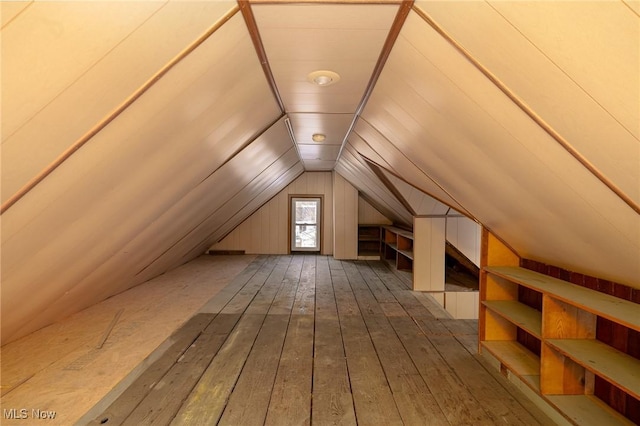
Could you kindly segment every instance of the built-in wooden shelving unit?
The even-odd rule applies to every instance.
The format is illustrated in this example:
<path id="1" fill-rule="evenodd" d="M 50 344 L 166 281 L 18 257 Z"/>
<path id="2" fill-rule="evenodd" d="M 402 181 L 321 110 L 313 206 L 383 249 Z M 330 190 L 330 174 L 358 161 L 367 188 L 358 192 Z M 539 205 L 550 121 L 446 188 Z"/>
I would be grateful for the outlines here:
<path id="1" fill-rule="evenodd" d="M 393 226 L 383 226 L 383 243 L 384 241 L 383 254 L 384 258 L 394 265 L 398 270 L 413 271 L 413 233 Z"/>
<path id="2" fill-rule="evenodd" d="M 358 259 L 379 259 L 381 254 L 381 225 L 361 225 L 358 226 Z"/>
<path id="3" fill-rule="evenodd" d="M 638 304 L 519 267 L 515 256 L 504 255 L 504 249 L 502 255 L 486 257 L 481 275 L 480 350 L 488 352 L 500 362 L 502 369 L 506 369 L 527 385 L 572 423 L 582 425 L 632 425 L 631 421 L 593 395 L 595 376 L 600 377 L 634 398 L 640 398 L 640 360 L 618 350 L 596 339 L 597 317 L 602 317 L 634 330 L 640 330 L 640 308 Z M 538 310 L 518 300 L 520 286 L 542 296 L 542 309 Z M 541 341 L 539 355 L 518 341 L 518 336 L 522 331 Z M 493 240 L 494 246 L 501 243 Z"/>
<path id="4" fill-rule="evenodd" d="M 414 217 L 413 232 L 394 226 L 382 226 L 382 258 L 398 270 L 411 273 L 411 284 L 414 291 L 428 292 L 453 318 L 478 319 L 478 308 L 479 302 L 478 291 L 460 291 L 460 286 L 450 285 L 448 290 L 445 283 L 446 222 L 444 217 L 421 217 Z"/>

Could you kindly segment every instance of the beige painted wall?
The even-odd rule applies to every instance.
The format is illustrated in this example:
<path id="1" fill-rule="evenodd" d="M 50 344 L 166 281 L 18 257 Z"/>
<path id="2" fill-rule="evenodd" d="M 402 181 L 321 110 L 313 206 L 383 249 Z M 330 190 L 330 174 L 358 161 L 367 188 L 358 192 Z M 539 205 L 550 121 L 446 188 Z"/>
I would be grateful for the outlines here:
<path id="1" fill-rule="evenodd" d="M 247 219 L 220 242 L 212 246 L 211 250 L 243 250 L 249 254 L 287 254 L 289 250 L 289 195 L 323 195 L 322 254 L 329 255 L 333 254 L 333 180 L 331 172 L 305 172 Z"/>
<path id="2" fill-rule="evenodd" d="M 358 224 L 384 224 L 391 225 L 392 221 L 385 216 L 363 198 L 359 196 L 358 199 Z"/>
<path id="3" fill-rule="evenodd" d="M 333 183 L 334 193 L 334 230 L 335 228 L 333 254 L 336 259 L 357 259 L 358 205 L 358 190 L 346 180 L 338 173 L 333 172 L 334 179 Z"/>
<path id="4" fill-rule="evenodd" d="M 414 239 L 413 252 L 414 256 L 413 271 L 413 290 L 420 291 L 444 291 L 445 277 L 445 218 L 436 218 L 414 217 L 414 226 L 413 233 Z"/>

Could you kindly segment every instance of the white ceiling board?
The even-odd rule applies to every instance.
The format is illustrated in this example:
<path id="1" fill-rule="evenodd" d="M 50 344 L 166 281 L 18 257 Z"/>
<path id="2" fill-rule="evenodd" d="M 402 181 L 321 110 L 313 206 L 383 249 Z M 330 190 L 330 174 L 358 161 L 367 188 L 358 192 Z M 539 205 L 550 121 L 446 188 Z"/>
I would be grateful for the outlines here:
<path id="1" fill-rule="evenodd" d="M 275 82 L 286 109 L 290 115 L 292 128 L 297 143 L 309 142 L 313 132 L 327 135 L 327 143 L 339 145 L 344 141 L 356 110 L 363 97 L 368 83 L 398 9 L 398 4 L 292 4 L 266 5 L 254 4 L 252 8 Z M 306 170 L 331 170 L 334 166 L 338 155 L 330 156 L 327 149 L 317 155 L 308 155 L 312 148 L 299 146 Z M 322 87 L 308 82 L 308 74 L 318 70 L 330 70 L 340 74 L 340 81 L 332 85 Z"/>
<path id="2" fill-rule="evenodd" d="M 417 2 L 422 9 L 476 59 L 567 141 L 573 147 L 636 202 L 640 203 L 640 80 L 640 19 L 620 2 L 578 2 Z M 405 35 L 413 39 L 420 37 L 420 28 L 412 27 L 417 33 Z"/>
<path id="3" fill-rule="evenodd" d="M 328 171 L 333 169 L 335 165 L 335 158 L 331 160 L 303 160 L 304 168 L 305 166 L 305 171 Z"/>
<path id="4" fill-rule="evenodd" d="M 15 26 L 21 27 L 16 33 L 26 32 L 28 28 L 40 25 L 31 15 L 22 15 L 3 32 L 3 66 L 2 93 L 3 106 L 2 177 L 2 201 L 6 200 L 51 163 L 72 144 L 105 118 L 188 45 L 195 40 L 218 19 L 233 7 L 236 2 L 170 2 L 159 9 L 142 24 L 133 29 L 113 46 L 100 46 L 101 39 L 93 34 L 110 33 L 115 23 L 92 14 L 88 14 L 85 2 L 66 2 L 61 10 L 80 16 L 74 19 L 85 19 L 84 25 L 74 28 L 65 27 L 65 31 L 76 31 L 64 39 L 33 40 L 30 49 L 24 49 L 25 42 L 10 30 Z M 11 120 L 9 106 L 16 104 L 27 106 L 22 100 L 28 96 L 32 97 L 33 106 L 25 112 L 25 122 L 19 126 L 10 124 Z M 91 58 L 92 63 L 74 74 L 75 57 L 67 57 L 78 50 L 87 49 L 93 53 L 99 47 L 103 48 Z M 32 79 L 39 80 L 42 73 L 57 81 L 51 83 L 53 94 L 46 90 L 32 93 L 32 81 L 22 81 L 23 77 L 17 77 L 24 72 Z M 230 37 L 229 44 L 220 46 L 231 54 L 236 44 Z M 114 6 L 114 12 L 129 14 L 129 7 Z M 41 55 L 49 61 L 34 63 L 30 55 Z M 55 2 L 43 7 L 40 2 L 35 7 L 52 8 Z M 49 58 L 50 51 L 62 51 Z M 55 20 L 51 20 L 47 25 L 55 27 Z M 51 19 L 63 19 L 55 13 Z M 92 43 L 90 50 L 84 43 Z M 12 77 L 5 68 L 11 68 Z M 32 32 L 37 34 L 45 29 Z"/>
<path id="5" fill-rule="evenodd" d="M 377 129 L 420 169 L 426 171 L 472 214 L 523 255 L 539 259 L 552 259 L 555 265 L 635 286 L 640 275 L 640 222 L 637 214 L 570 155 L 455 49 L 416 15 L 410 14 L 363 115 L 364 119 Z"/>
<path id="6" fill-rule="evenodd" d="M 157 82 L 140 98 L 17 203 L 2 214 L 2 243 L 3 299 L 11 308 L 3 309 L 3 338 L 10 338 L 29 317 L 38 322 L 38 313 L 98 268 L 174 206 L 280 115 L 241 16 L 237 15 Z M 260 152 L 249 151 L 241 167 L 235 167 L 230 180 L 240 181 L 256 172 L 251 166 L 277 154 L 278 145 L 274 142 L 265 145 Z M 142 243 L 161 249 L 173 242 L 158 240 L 155 234 Z M 280 143 L 292 144 L 286 133 Z M 129 265 L 138 271 L 146 264 Z M 228 45 L 235 46 L 233 55 L 228 54 Z M 29 294 L 29 303 L 15 302 L 23 299 Z M 83 296 L 92 297 L 87 290 Z"/>
<path id="7" fill-rule="evenodd" d="M 337 157 L 340 150 L 340 146 L 334 145 L 325 145 L 317 144 L 313 145 L 309 144 L 299 144 L 298 147 L 302 160 L 314 160 L 335 161 Z"/>
<path id="8" fill-rule="evenodd" d="M 325 135 L 326 139 L 320 144 L 327 145 L 341 145 L 348 131 L 353 119 L 353 114 L 326 114 L 308 113 L 306 114 L 295 113 L 288 114 L 297 144 L 319 144 L 311 139 L 313 134 L 320 133 Z"/>

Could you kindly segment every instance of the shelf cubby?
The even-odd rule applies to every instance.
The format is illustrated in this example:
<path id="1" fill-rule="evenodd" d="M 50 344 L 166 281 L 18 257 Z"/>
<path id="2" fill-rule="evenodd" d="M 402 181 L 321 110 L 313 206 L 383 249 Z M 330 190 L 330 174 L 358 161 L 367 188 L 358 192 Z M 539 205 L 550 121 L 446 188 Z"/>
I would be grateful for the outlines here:
<path id="1" fill-rule="evenodd" d="M 383 229 L 384 239 L 383 237 L 384 245 L 385 259 L 390 261 L 397 270 L 413 272 L 413 235 L 411 232 L 392 226 L 384 226 Z"/>
<path id="2" fill-rule="evenodd" d="M 366 225 L 362 224 L 358 226 L 358 257 L 361 259 L 380 259 L 381 254 L 381 225 Z"/>
<path id="3" fill-rule="evenodd" d="M 486 351 L 500 362 L 500 368 L 510 371 L 539 395 L 541 399 L 554 408 L 569 422 L 582 425 L 618 425 L 635 423 L 594 395 L 594 384 L 599 380 L 605 380 L 631 398 L 640 399 L 640 360 L 596 339 L 599 317 L 636 331 L 640 331 L 640 306 L 635 303 L 520 267 L 518 258 L 486 230 L 483 236 L 485 251 L 481 279 L 481 303 L 479 328 L 481 352 Z M 522 331 L 536 339 L 535 351 L 522 342 Z"/>

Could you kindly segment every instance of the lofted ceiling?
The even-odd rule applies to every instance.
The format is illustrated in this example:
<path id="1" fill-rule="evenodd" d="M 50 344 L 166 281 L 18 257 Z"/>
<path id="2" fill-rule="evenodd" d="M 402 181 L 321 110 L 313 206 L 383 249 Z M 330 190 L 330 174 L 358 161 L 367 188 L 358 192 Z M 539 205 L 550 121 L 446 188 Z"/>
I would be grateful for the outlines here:
<path id="1" fill-rule="evenodd" d="M 58 1 L 0 1 L 2 49 L 2 184 L 2 342 L 8 342 L 196 257 L 229 232 L 305 171 L 334 170 L 354 185 L 367 201 L 396 223 L 412 224 L 412 214 L 442 214 L 452 208 L 489 228 L 521 256 L 640 288 L 640 2 L 631 0 L 554 2 L 454 1 Z M 317 71 L 334 71 L 332 84 L 316 85 L 308 75 Z"/>

